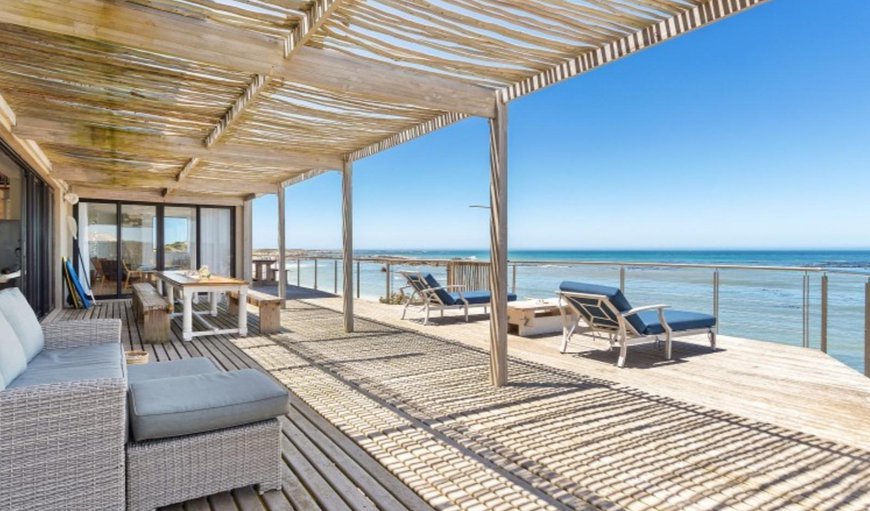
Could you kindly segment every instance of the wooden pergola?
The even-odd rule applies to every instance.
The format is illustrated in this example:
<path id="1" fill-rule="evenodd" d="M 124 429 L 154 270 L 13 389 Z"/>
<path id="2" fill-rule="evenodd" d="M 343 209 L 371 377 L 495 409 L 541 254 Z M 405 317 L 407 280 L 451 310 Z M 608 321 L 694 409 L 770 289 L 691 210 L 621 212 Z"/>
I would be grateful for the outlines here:
<path id="1" fill-rule="evenodd" d="M 507 277 L 507 103 L 513 100 L 752 7 L 766 0 L 25 0 L 0 4 L 0 115 L 0 130 L 27 152 L 59 187 L 83 197 L 241 205 L 260 194 L 279 194 L 279 245 L 284 254 L 284 187 L 334 169 L 342 172 L 345 327 L 353 330 L 352 225 L 352 162 L 472 116 L 490 119 L 491 171 L 491 286 L 494 296 L 491 319 L 491 380 L 496 386 L 507 383 L 506 309 Z"/>

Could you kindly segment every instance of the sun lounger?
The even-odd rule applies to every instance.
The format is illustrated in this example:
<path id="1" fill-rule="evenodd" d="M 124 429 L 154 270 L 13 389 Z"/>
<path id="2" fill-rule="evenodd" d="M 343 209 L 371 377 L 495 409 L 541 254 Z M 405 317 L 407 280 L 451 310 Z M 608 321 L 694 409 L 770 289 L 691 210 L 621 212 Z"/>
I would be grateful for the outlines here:
<path id="1" fill-rule="evenodd" d="M 402 318 L 404 319 L 408 308 L 414 301 L 415 297 L 419 297 L 422 303 L 420 310 L 425 311 L 424 325 L 428 324 L 430 309 L 440 310 L 442 318 L 444 310 L 455 309 L 463 309 L 465 314 L 465 320 L 468 321 L 468 310 L 472 307 L 483 307 L 485 312 L 490 305 L 491 295 L 489 291 L 464 291 L 464 286 L 459 285 L 443 286 L 429 273 L 424 274 L 420 272 L 403 271 L 399 272 L 406 278 L 408 285 L 402 288 L 403 291 L 408 290 L 412 291 L 408 297 L 403 309 Z M 508 302 L 516 300 L 516 294 L 509 293 L 507 297 Z"/>
<path id="2" fill-rule="evenodd" d="M 563 341 L 561 352 L 565 353 L 570 340 L 581 320 L 587 325 L 594 335 L 598 333 L 607 333 L 612 348 L 615 339 L 619 341 L 620 351 L 617 366 L 623 368 L 626 358 L 628 338 L 647 340 L 651 338 L 658 341 L 662 335 L 665 343 L 666 359 L 671 359 L 671 342 L 673 337 L 703 333 L 707 333 L 711 347 L 715 349 L 716 337 L 714 329 L 716 318 L 706 314 L 675 310 L 670 310 L 668 305 L 653 305 L 633 308 L 620 290 L 616 288 L 585 283 L 565 281 L 561 283 L 558 293 L 563 316 Z"/>

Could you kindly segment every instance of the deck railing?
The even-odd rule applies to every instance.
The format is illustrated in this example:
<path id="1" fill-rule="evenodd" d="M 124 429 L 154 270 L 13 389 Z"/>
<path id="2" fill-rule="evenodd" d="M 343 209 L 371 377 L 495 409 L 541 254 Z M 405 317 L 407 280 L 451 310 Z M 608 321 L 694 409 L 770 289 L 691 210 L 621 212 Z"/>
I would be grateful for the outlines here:
<path id="1" fill-rule="evenodd" d="M 740 325 L 739 315 L 748 323 L 764 324 L 762 335 L 750 335 L 757 339 L 799 344 L 786 335 L 793 329 L 789 310 L 800 308 L 800 346 L 830 352 L 831 308 L 834 303 L 840 323 L 836 329 L 841 342 L 833 354 L 870 376 L 870 274 L 849 269 L 813 267 L 614 261 L 512 260 L 509 264 L 510 290 L 522 297 L 542 298 L 553 295 L 559 281 L 586 279 L 619 286 L 634 301 L 670 299 L 674 305 L 708 311 L 718 318 L 717 331 L 726 325 L 726 332 L 746 337 L 752 331 Z M 399 281 L 398 271 L 404 269 L 421 269 L 432 272 L 445 283 L 465 285 L 469 289 L 488 289 L 489 262 L 451 259 L 422 259 L 375 257 L 354 258 L 357 297 L 392 297 L 404 283 Z M 333 256 L 290 256 L 287 267 L 287 283 L 338 294 L 341 288 L 340 275 L 341 258 Z M 255 268 L 255 279 L 273 281 L 278 274 L 274 269 L 258 272 Z M 775 317 L 789 320 L 781 335 L 773 335 Z M 727 309 L 723 315 L 722 287 L 728 287 L 735 295 L 725 302 Z M 760 291 L 773 297 L 766 301 L 750 293 Z M 662 278 L 656 271 L 678 272 Z M 709 301 L 705 306 L 700 300 L 709 292 Z M 799 277 L 799 293 L 794 280 Z M 832 277 L 835 297 L 832 302 Z M 799 297 L 799 305 L 790 302 Z M 764 314 L 771 316 L 765 324 Z"/>

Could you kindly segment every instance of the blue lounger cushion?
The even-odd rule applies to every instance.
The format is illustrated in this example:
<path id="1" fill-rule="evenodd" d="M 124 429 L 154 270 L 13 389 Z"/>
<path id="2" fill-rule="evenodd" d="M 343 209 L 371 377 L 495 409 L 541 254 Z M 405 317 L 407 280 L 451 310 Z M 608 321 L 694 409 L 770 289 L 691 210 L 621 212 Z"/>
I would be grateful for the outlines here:
<path id="1" fill-rule="evenodd" d="M 620 312 L 626 312 L 632 308 L 630 304 L 622 292 L 619 288 L 579 282 L 563 281 L 560 285 L 560 291 L 599 295 L 607 297 L 612 305 Z M 588 300 L 576 298 L 570 298 L 573 300 L 588 307 L 593 307 L 596 317 L 602 322 L 601 318 L 608 318 L 604 323 L 610 323 L 614 328 L 617 324 L 618 320 L 609 309 L 603 308 L 595 309 L 592 304 L 593 300 Z M 626 318 L 629 323 L 640 332 L 646 328 L 642 321 L 635 315 Z"/>
<path id="2" fill-rule="evenodd" d="M 128 382 L 131 384 L 142 381 L 199 374 L 215 373 L 220 371 L 211 360 L 204 357 L 195 357 L 193 358 L 183 359 L 136 365 L 132 365 L 128 367 Z"/>
<path id="3" fill-rule="evenodd" d="M 457 304 L 456 298 L 452 294 L 447 292 L 446 290 L 442 288 L 440 283 L 429 273 L 423 275 L 426 282 L 430 288 L 440 288 L 442 289 L 436 289 L 435 293 L 438 297 L 445 305 L 449 306 Z"/>
<path id="4" fill-rule="evenodd" d="M 25 371 L 8 385 L 9 389 L 29 386 L 111 378 L 112 379 L 123 379 L 125 362 L 121 347 L 118 343 L 108 343 L 53 350 L 44 350 L 29 363 Z"/>
<path id="5" fill-rule="evenodd" d="M 716 323 L 716 318 L 711 315 L 700 313 L 686 311 L 666 309 L 664 312 L 666 321 L 674 332 L 705 329 L 712 328 Z M 664 333 L 664 329 L 660 322 L 658 311 L 641 311 L 637 315 L 646 328 L 638 332 L 645 335 L 659 335 Z"/>
<path id="6" fill-rule="evenodd" d="M 129 414 L 132 434 L 136 442 L 201 433 L 228 428 L 275 418 L 285 413 L 289 397 L 287 390 L 269 377 L 254 369 L 244 369 L 239 371 L 210 373 L 136 382 L 130 385 Z"/>
<path id="7" fill-rule="evenodd" d="M 480 304 L 488 304 L 491 300 L 491 293 L 487 291 L 470 291 L 466 292 L 463 292 L 461 296 L 464 297 L 469 305 Z M 450 293 L 456 303 L 461 304 L 460 293 Z M 507 301 L 514 301 L 518 298 L 514 293 L 508 293 Z"/>
<path id="8" fill-rule="evenodd" d="M 9 288 L 0 291 L 0 309 L 15 332 L 24 351 L 27 361 L 31 360 L 43 350 L 44 344 L 44 336 L 42 328 L 35 314 L 24 296 L 18 288 Z"/>

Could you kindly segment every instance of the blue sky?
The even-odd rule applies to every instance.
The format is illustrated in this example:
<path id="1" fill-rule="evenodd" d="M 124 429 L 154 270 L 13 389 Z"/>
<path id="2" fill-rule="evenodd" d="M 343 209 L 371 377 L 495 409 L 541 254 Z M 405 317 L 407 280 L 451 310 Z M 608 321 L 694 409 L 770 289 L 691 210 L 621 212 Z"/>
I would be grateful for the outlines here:
<path id="1" fill-rule="evenodd" d="M 870 43 L 865 32 L 870 24 L 870 3 L 865 0 L 774 0 L 759 7 L 511 103 L 509 113 L 509 244 L 512 249 L 705 248 L 869 248 L 870 242 Z M 354 164 L 355 245 L 357 249 L 487 248 L 488 244 L 488 211 L 467 206 L 488 203 L 488 131 L 484 120 L 471 119 Z M 331 173 L 287 189 L 287 244 L 289 248 L 330 249 L 341 246 L 340 175 Z M 254 201 L 255 248 L 277 246 L 276 198 L 270 195 Z"/>

